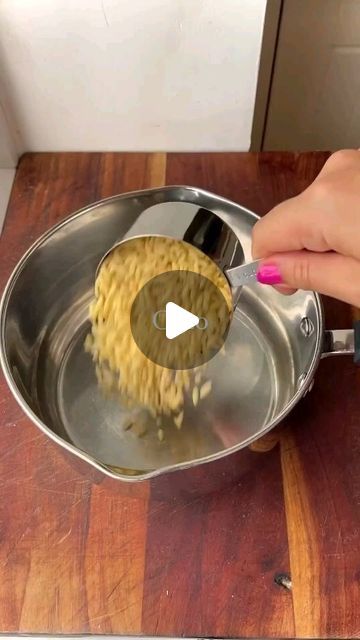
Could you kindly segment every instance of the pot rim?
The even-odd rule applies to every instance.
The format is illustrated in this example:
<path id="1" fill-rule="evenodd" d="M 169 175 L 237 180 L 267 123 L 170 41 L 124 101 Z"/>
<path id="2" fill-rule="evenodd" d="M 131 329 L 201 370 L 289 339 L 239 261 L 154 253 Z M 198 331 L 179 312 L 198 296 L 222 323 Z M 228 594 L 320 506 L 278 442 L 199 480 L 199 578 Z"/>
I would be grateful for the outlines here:
<path id="1" fill-rule="evenodd" d="M 201 458 L 131 475 L 114 471 L 115 467 L 105 465 L 98 461 L 89 454 L 79 449 L 56 434 L 38 417 L 25 400 L 14 379 L 6 353 L 5 340 L 5 322 L 8 303 L 13 289 L 29 257 L 47 240 L 59 230 L 70 222 L 95 209 L 107 203 L 124 199 L 134 195 L 143 196 L 157 192 L 167 192 L 177 189 L 181 189 L 206 196 L 216 197 L 217 201 L 232 205 L 251 215 L 257 221 L 260 217 L 252 211 L 228 199 L 199 188 L 183 185 L 167 185 L 167 186 L 141 190 L 130 191 L 99 200 L 78 210 L 67 216 L 42 234 L 26 251 L 18 261 L 7 280 L 0 301 L 0 363 L 6 381 L 14 398 L 31 422 L 53 441 L 63 448 L 89 464 L 105 475 L 113 479 L 131 483 L 149 480 L 158 476 L 204 464 L 223 458 L 245 448 L 277 426 L 291 411 L 309 387 L 321 358 L 324 335 L 324 311 L 320 296 L 314 292 L 310 292 L 314 296 L 319 323 L 312 360 L 303 383 L 277 417 L 264 428 L 261 433 L 250 437 L 240 443 L 216 453 Z"/>

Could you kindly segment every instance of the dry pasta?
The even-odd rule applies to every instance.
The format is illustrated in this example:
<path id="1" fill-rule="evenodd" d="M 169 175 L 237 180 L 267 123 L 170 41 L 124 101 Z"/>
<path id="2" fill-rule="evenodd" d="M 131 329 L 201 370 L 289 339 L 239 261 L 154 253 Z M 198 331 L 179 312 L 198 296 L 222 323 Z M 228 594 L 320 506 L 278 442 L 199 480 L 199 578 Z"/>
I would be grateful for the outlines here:
<path id="1" fill-rule="evenodd" d="M 212 260 L 189 244 L 171 238 L 151 236 L 131 239 L 115 248 L 102 263 L 95 284 L 95 295 L 90 307 L 91 332 L 86 339 L 85 347 L 91 354 L 96 366 L 97 379 L 103 389 L 117 393 L 126 407 L 147 408 L 156 419 L 158 427 L 158 436 L 161 441 L 164 436 L 159 415 L 172 415 L 175 425 L 180 429 L 183 419 L 184 402 L 187 394 L 196 404 L 210 393 L 211 383 L 207 384 L 203 376 L 205 365 L 192 370 L 172 370 L 154 363 L 143 354 L 134 340 L 130 324 L 131 307 L 137 294 L 149 280 L 167 271 L 186 270 L 201 274 L 209 279 L 219 288 L 227 303 L 227 313 L 231 312 L 232 306 L 230 289 L 224 276 Z M 188 307 L 194 292 L 186 290 L 181 292 L 184 307 Z M 213 312 L 210 299 L 209 315 Z M 203 381 L 200 391 L 197 385 Z M 219 321 L 228 322 L 225 317 Z M 149 300 L 149 305 L 153 304 L 153 300 Z"/>

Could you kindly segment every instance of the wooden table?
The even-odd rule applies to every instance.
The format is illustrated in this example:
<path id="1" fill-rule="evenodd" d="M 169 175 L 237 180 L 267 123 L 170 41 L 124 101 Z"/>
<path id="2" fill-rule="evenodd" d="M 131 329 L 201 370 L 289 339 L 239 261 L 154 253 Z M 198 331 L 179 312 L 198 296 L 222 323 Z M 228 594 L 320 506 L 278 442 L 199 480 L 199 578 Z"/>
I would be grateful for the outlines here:
<path id="1" fill-rule="evenodd" d="M 255 447 L 217 463 L 155 481 L 151 484 L 123 485 L 107 479 L 98 485 L 75 470 L 59 449 L 31 424 L 13 400 L 2 377 L 0 385 L 0 443 L 1 531 L 0 632 L 156 634 L 160 635 L 266 637 L 360 637 L 360 372 L 349 357 L 322 361 L 312 393 L 294 411 L 281 432 Z M 70 212 L 101 198 L 125 191 L 166 184 L 188 184 L 209 189 L 263 214 L 278 202 L 303 190 L 315 177 L 328 155 L 323 153 L 209 154 L 63 154 L 25 154 L 20 162 L 1 241 L 0 285 L 4 283 L 20 255 L 45 230 Z M 347 328 L 353 320 L 350 307 L 334 301 L 325 301 L 327 323 L 330 328 Z"/>

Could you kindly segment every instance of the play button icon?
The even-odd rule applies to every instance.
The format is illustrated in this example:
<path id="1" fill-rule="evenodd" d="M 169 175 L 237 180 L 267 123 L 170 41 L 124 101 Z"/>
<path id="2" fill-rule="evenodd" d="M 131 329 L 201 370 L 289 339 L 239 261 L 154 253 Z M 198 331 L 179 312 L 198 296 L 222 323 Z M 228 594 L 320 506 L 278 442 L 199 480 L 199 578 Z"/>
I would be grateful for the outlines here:
<path id="1" fill-rule="evenodd" d="M 166 338 L 171 340 L 191 329 L 195 327 L 199 324 L 199 317 L 190 312 L 173 302 L 168 302 L 165 308 L 166 316 L 165 323 Z"/>
<path id="2" fill-rule="evenodd" d="M 135 297 L 131 308 L 130 319 L 131 331 L 136 344 L 143 354 L 153 362 L 163 367 L 176 370 L 183 370 L 195 368 L 209 361 L 221 348 L 226 338 L 230 323 L 232 311 L 231 295 L 227 301 L 222 292 L 211 280 L 195 272 L 183 270 L 167 271 L 152 278 L 140 289 Z"/>

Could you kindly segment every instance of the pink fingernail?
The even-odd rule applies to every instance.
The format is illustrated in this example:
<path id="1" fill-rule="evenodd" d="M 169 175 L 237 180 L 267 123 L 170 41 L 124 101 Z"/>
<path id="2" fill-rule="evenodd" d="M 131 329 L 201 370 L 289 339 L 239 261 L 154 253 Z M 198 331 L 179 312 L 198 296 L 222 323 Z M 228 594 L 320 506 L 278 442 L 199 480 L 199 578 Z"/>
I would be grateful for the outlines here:
<path id="1" fill-rule="evenodd" d="M 257 272 L 257 281 L 262 284 L 273 285 L 281 284 L 283 281 L 281 274 L 278 267 L 275 265 L 266 264 L 268 265 L 261 265 Z"/>

